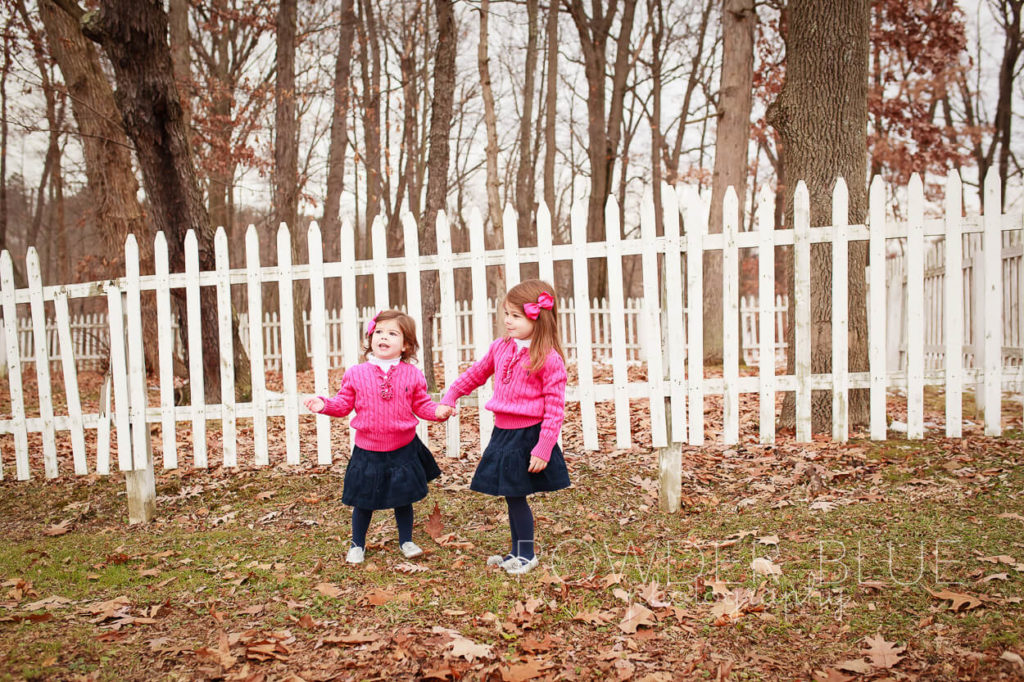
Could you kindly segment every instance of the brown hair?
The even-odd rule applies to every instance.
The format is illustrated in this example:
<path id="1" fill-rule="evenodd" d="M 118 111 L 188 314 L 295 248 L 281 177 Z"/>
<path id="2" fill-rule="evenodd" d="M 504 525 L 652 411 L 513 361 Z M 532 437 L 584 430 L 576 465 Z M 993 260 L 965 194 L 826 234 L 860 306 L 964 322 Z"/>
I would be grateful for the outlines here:
<path id="1" fill-rule="evenodd" d="M 530 371 L 536 371 L 542 367 L 551 349 L 555 349 L 564 360 L 564 352 L 561 344 L 557 322 L 557 302 L 553 302 L 551 310 L 541 308 L 537 319 L 533 320 L 534 328 L 530 349 Z M 549 294 L 553 299 L 557 299 L 554 287 L 550 284 L 538 279 L 524 281 L 509 290 L 502 304 L 502 309 L 506 305 L 513 307 L 525 315 L 524 303 L 538 303 L 538 297 L 543 293 Z"/>
<path id="2" fill-rule="evenodd" d="M 400 360 L 407 362 L 414 362 L 419 346 L 416 334 L 416 323 L 412 317 L 398 310 L 390 309 L 381 311 L 375 316 L 376 323 L 394 320 L 397 321 L 399 329 L 403 335 L 403 347 Z M 371 344 L 371 335 L 367 333 L 364 340 L 363 349 L 364 356 L 368 356 L 372 353 Z"/>

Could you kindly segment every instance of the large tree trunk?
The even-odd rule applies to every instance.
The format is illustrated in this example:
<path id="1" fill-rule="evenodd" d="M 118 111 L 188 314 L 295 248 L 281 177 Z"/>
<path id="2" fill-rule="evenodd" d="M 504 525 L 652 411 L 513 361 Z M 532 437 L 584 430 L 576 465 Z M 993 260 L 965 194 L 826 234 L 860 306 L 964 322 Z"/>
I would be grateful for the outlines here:
<path id="1" fill-rule="evenodd" d="M 354 10 L 354 0 L 342 0 L 341 13 L 341 29 L 335 68 L 334 87 L 334 106 L 331 125 L 325 200 L 322 224 L 324 235 L 334 235 L 340 229 L 340 200 L 344 186 L 345 161 L 348 138 L 347 123 L 350 95 L 349 80 L 351 72 L 351 60 L 356 21 Z M 344 302 L 348 306 L 352 302 Z"/>
<path id="2" fill-rule="evenodd" d="M 275 227 L 283 222 L 289 226 L 293 262 L 304 262 L 301 245 L 307 238 L 299 223 L 298 210 L 299 193 L 298 178 L 298 127 L 296 117 L 295 60 L 297 44 L 297 0 L 280 0 L 277 22 L 277 49 L 276 54 L 277 76 L 275 87 Z M 310 360 L 306 350 L 306 334 L 303 314 L 308 308 L 308 281 L 296 280 L 293 285 L 293 314 L 296 369 L 301 372 L 310 369 Z"/>
<path id="3" fill-rule="evenodd" d="M 427 253 L 436 253 L 436 219 L 439 212 L 444 209 L 446 203 L 450 149 L 449 137 L 454 103 L 455 75 L 455 62 L 457 39 L 453 0 L 434 0 L 437 24 L 437 41 L 434 66 L 433 97 L 431 111 L 426 207 L 421 228 L 421 250 Z M 437 390 L 433 369 L 432 353 L 433 343 L 431 321 L 438 308 L 438 292 L 436 275 L 432 271 L 422 275 L 423 305 L 423 347 L 425 370 L 429 391 Z"/>
<path id="4" fill-rule="evenodd" d="M 516 205 L 518 217 L 518 231 L 519 243 L 524 245 L 535 240 L 536 232 L 532 225 L 533 209 L 535 202 L 533 195 L 534 175 L 534 158 L 532 153 L 531 128 L 533 121 L 533 107 L 537 59 L 537 33 L 538 0 L 527 0 L 527 47 L 525 61 L 525 76 L 520 123 L 519 140 L 520 151 L 516 185 Z"/>
<path id="5" fill-rule="evenodd" d="M 796 180 L 805 180 L 810 196 L 811 226 L 831 225 L 832 193 L 837 178 L 844 177 L 849 189 L 850 223 L 863 223 L 867 213 L 867 99 L 870 16 L 868 0 L 839 0 L 825 4 L 816 0 L 790 0 L 785 81 L 777 100 L 768 108 L 768 119 L 782 137 L 781 163 L 790 182 L 786 189 L 786 225 L 792 225 L 792 203 Z M 811 265 L 812 373 L 831 372 L 831 315 L 832 265 L 830 244 L 812 244 Z M 850 372 L 867 371 L 867 315 L 865 306 L 867 246 L 863 241 L 850 245 L 849 272 L 849 310 Z M 827 433 L 831 423 L 831 398 L 828 392 L 815 390 L 812 400 L 812 429 Z M 853 425 L 867 422 L 867 398 L 865 390 L 850 391 L 850 420 Z M 787 393 L 783 416 L 785 426 L 793 423 L 794 393 Z M 793 356 L 790 352 L 789 371 L 794 372 Z"/>
<path id="6" fill-rule="evenodd" d="M 591 173 L 591 190 L 589 199 L 587 235 L 589 241 L 603 241 L 605 237 L 604 209 L 609 196 L 621 129 L 626 80 L 630 66 L 629 44 L 637 0 L 624 0 L 619 34 L 616 45 L 616 61 L 613 69 L 610 106 L 606 108 L 606 94 L 607 44 L 610 38 L 610 30 L 617 11 L 618 0 L 611 0 L 606 8 L 602 8 L 600 0 L 594 0 L 595 17 L 588 16 L 582 0 L 570 0 L 569 10 L 578 32 L 584 59 L 584 70 L 587 81 L 588 139 L 588 155 Z M 607 266 L 600 260 L 590 267 L 589 287 L 591 296 L 602 297 L 607 294 Z"/>
<path id="7" fill-rule="evenodd" d="M 757 18 L 753 0 L 723 0 L 722 14 L 723 34 L 723 56 L 715 157 L 712 184 L 712 193 L 709 222 L 709 233 L 721 233 L 723 229 L 723 198 L 728 187 L 734 187 L 741 210 L 745 203 L 747 171 L 747 149 L 749 144 L 754 52 L 754 36 Z M 722 251 L 704 253 L 704 346 L 705 362 L 709 364 L 721 364 L 723 352 Z"/>
<path id="8" fill-rule="evenodd" d="M 200 247 L 200 265 L 205 271 L 215 268 L 209 219 L 199 187 L 173 74 L 167 37 L 169 25 L 161 3 L 154 0 L 107 0 L 100 11 L 84 15 L 79 7 L 68 0 L 58 0 L 59 6 L 81 20 L 83 33 L 102 45 L 113 67 L 117 88 L 114 98 L 125 130 L 135 146 L 147 195 L 152 207 L 151 218 L 155 227 L 167 234 L 171 271 L 184 271 L 184 237 L 187 229 L 195 229 Z M 202 350 L 208 400 L 219 401 L 220 389 L 217 310 L 214 291 L 208 287 L 204 289 L 201 318 L 203 345 Z M 236 319 L 233 323 L 236 371 L 236 392 L 246 398 L 250 391 L 248 358 L 240 343 Z M 102 80 L 97 59 L 95 77 Z"/>

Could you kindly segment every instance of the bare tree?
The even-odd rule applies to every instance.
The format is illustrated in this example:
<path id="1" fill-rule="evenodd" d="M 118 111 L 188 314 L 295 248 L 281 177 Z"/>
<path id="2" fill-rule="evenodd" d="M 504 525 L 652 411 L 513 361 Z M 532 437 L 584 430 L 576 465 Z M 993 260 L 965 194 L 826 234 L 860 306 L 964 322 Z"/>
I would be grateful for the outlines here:
<path id="1" fill-rule="evenodd" d="M 430 134 L 426 207 L 421 228 L 421 251 L 436 252 L 436 221 L 438 213 L 445 208 L 448 185 L 448 172 L 450 149 L 449 137 L 453 111 L 455 83 L 455 60 L 457 44 L 457 35 L 453 0 L 434 0 L 437 25 L 437 39 L 434 63 L 433 97 L 431 111 Z M 432 368 L 432 355 L 433 341 L 430 322 L 437 310 L 438 296 L 436 276 L 432 272 L 422 275 L 423 299 L 423 350 L 427 369 L 426 374 L 429 390 L 437 390 Z"/>
<path id="2" fill-rule="evenodd" d="M 618 154 L 627 78 L 630 68 L 630 41 L 637 0 L 623 0 L 614 63 L 612 68 L 610 101 L 606 100 L 607 45 L 611 40 L 611 30 L 619 11 L 620 0 L 608 0 L 607 6 L 600 0 L 593 0 L 590 15 L 581 0 L 567 0 L 567 8 L 577 30 L 583 54 L 588 93 L 587 99 L 588 121 L 588 156 L 590 163 L 591 187 L 588 210 L 588 240 L 601 242 L 605 237 L 604 208 L 611 189 L 611 180 Z M 590 269 L 590 293 L 594 296 L 603 296 L 607 290 L 606 264 L 599 262 Z"/>
<path id="3" fill-rule="evenodd" d="M 155 226 L 168 236 L 169 258 L 172 271 L 184 270 L 183 244 L 186 229 L 195 230 L 199 243 L 200 266 L 205 270 L 213 270 L 214 264 L 210 222 L 199 186 L 176 88 L 167 37 L 168 31 L 167 17 L 160 1 L 108 0 L 99 11 L 87 13 L 71 0 L 54 0 L 55 4 L 81 23 L 82 32 L 103 47 L 112 65 L 117 86 L 116 103 L 124 128 L 136 149 L 148 198 L 153 208 L 151 217 Z M 217 309 L 212 289 L 206 288 L 203 293 L 201 323 L 207 398 L 218 401 L 220 392 Z M 237 320 L 233 320 L 232 328 L 235 344 L 236 390 L 245 397 L 250 392 L 248 359 L 238 337 Z"/>

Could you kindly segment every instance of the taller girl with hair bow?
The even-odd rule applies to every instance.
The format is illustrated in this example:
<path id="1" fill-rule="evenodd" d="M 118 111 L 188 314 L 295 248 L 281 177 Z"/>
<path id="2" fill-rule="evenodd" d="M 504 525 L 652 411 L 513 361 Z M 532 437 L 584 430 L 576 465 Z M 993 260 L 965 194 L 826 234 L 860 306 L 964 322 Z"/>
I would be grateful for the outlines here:
<path id="1" fill-rule="evenodd" d="M 352 542 L 346 558 L 348 563 L 360 563 L 364 560 L 366 536 L 374 509 L 393 509 L 398 528 L 400 550 L 407 559 L 422 554 L 422 550 L 412 541 L 413 503 L 427 497 L 427 482 L 439 476 L 440 471 L 431 453 L 415 434 L 418 418 L 440 421 L 452 416 L 453 408 L 435 403 L 430 399 L 422 371 L 410 364 L 419 346 L 416 336 L 415 320 L 398 310 L 385 310 L 377 314 L 367 326 L 367 342 L 363 349 L 368 361 L 346 369 L 340 390 L 334 398 L 310 397 L 303 402 L 310 411 L 342 418 L 355 409 L 351 425 L 355 430 L 355 445 L 345 474 L 342 503 L 352 506 Z"/>
<path id="2" fill-rule="evenodd" d="M 494 396 L 485 406 L 495 415 L 495 428 L 471 482 L 471 489 L 489 495 L 506 497 L 512 544 L 509 554 L 490 556 L 487 565 L 499 565 L 510 574 L 517 575 L 530 571 L 538 562 L 534 546 L 534 518 L 526 497 L 531 494 L 568 488 L 570 482 L 564 458 L 557 441 L 564 417 L 565 390 L 567 378 L 557 324 L 554 287 L 540 280 L 527 280 L 509 290 L 502 305 L 506 335 L 492 343 L 486 355 L 469 368 L 450 386 L 441 404 L 455 406 L 458 398 L 471 392 L 494 375 Z"/>

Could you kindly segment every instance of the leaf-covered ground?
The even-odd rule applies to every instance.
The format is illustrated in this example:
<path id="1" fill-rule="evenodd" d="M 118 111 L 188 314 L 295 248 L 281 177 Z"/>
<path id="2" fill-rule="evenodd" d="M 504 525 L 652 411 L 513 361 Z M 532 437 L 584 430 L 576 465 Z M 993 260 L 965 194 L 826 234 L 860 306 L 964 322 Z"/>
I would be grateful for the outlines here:
<path id="1" fill-rule="evenodd" d="M 143 527 L 127 527 L 123 476 L 0 483 L 0 679 L 208 679 L 253 680 L 403 679 L 838 680 L 859 679 L 1024 679 L 1024 449 L 1016 431 L 990 440 L 971 422 L 963 440 L 905 441 L 797 444 L 784 434 L 775 448 L 756 445 L 756 412 L 745 402 L 743 445 L 684 448 L 683 511 L 669 515 L 657 510 L 657 455 L 648 448 L 614 450 L 610 406 L 602 406 L 602 451 L 584 453 L 572 413 L 563 439 L 575 485 L 567 491 L 533 498 L 542 563 L 533 573 L 517 578 L 483 564 L 489 554 L 507 549 L 507 525 L 502 502 L 467 490 L 477 456 L 467 434 L 466 458 L 437 457 L 444 473 L 417 508 L 415 538 L 427 554 L 410 562 L 398 552 L 394 520 L 379 512 L 371 528 L 366 564 L 346 566 L 350 511 L 340 503 L 345 455 L 329 468 L 285 467 L 281 439 L 272 440 L 272 467 L 173 471 L 158 475 L 158 519 Z M 643 434 L 647 411 L 635 403 L 633 429 Z M 304 462 L 315 456 L 312 437 L 304 440 Z M 709 401 L 709 429 L 714 430 L 714 405 Z M 210 433 L 211 456 L 220 435 Z"/>

